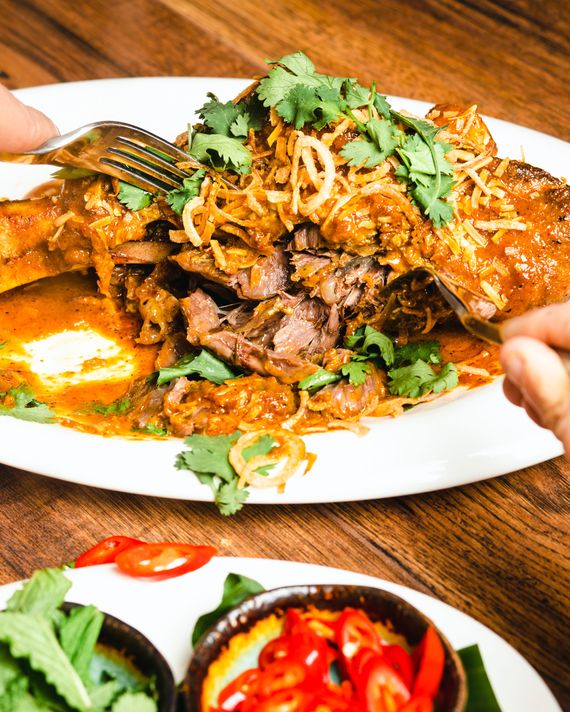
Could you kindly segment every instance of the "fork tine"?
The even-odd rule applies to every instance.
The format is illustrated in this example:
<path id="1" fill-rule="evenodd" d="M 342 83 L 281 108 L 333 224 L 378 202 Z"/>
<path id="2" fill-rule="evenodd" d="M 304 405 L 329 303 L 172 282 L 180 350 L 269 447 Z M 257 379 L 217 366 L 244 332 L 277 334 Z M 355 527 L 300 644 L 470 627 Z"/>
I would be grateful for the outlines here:
<path id="1" fill-rule="evenodd" d="M 157 136 L 134 127 L 128 126 L 131 140 L 137 141 L 145 147 L 150 147 L 155 149 L 170 157 L 175 162 L 186 162 L 192 160 L 190 156 L 173 144 L 166 141 Z M 127 141 L 129 139 L 121 139 Z"/>
<path id="2" fill-rule="evenodd" d="M 175 175 L 182 179 L 186 178 L 189 174 L 178 167 L 168 159 L 168 161 L 155 153 L 156 149 L 154 149 L 141 145 L 123 137 L 117 137 L 116 142 L 124 146 L 128 153 L 131 153 L 136 156 L 149 163 Z M 116 149 L 117 151 L 125 149 L 117 148 L 113 145 L 107 150 Z"/>
<path id="3" fill-rule="evenodd" d="M 122 163 L 126 163 L 141 170 L 143 172 L 166 183 L 171 185 L 171 188 L 180 188 L 183 178 L 173 172 L 165 170 L 161 167 L 155 165 L 140 157 L 125 151 L 110 146 L 103 157 L 113 159 L 114 155 L 120 159 Z M 182 177 L 188 177 L 183 172 Z"/>
<path id="4" fill-rule="evenodd" d="M 172 190 L 172 185 L 150 175 L 146 170 L 143 172 L 132 166 L 127 165 L 113 159 L 103 157 L 98 160 L 108 168 L 104 172 L 130 183 L 142 189 L 152 193 L 157 192 L 167 193 Z"/>

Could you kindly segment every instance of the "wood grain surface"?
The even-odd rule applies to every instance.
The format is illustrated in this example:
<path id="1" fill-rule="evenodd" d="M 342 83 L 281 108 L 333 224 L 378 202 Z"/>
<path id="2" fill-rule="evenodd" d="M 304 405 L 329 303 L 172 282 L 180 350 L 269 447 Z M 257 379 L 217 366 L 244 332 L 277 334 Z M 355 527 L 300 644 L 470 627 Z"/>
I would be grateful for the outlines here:
<path id="1" fill-rule="evenodd" d="M 540 671 L 564 709 L 570 709 L 570 671 L 568 633 L 570 466 L 562 458 L 494 480 L 438 493 L 373 502 L 311 506 L 251 506 L 229 521 L 208 505 L 147 498 L 84 488 L 0 466 L 0 584 L 29 575 L 35 568 L 67 561 L 102 537 L 118 532 L 149 539 L 181 539 L 218 545 L 222 554 L 299 560 L 347 568 L 396 581 L 435 596 L 480 620 L 517 648 Z M 257 0 L 77 0 L 0 0 L 0 81 L 13 88 L 56 82 L 110 77 L 162 75 L 247 76 L 264 71 L 264 58 L 274 58 L 298 48 L 309 52 L 321 71 L 376 80 L 382 91 L 436 102 L 446 100 L 477 103 L 483 112 L 570 140 L 568 117 L 570 21 L 567 0 L 406 0 L 330 0 L 325 2 Z"/>

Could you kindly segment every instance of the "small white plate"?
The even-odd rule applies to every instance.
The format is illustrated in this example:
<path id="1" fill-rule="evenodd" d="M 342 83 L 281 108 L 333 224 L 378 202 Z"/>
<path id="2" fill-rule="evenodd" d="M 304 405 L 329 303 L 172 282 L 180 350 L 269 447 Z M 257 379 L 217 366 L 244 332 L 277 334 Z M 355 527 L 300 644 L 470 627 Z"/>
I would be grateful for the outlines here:
<path id="1" fill-rule="evenodd" d="M 239 573 L 257 580 L 267 589 L 297 584 L 352 584 L 376 587 L 390 591 L 410 602 L 431 619 L 457 649 L 478 643 L 489 677 L 503 712 L 560 712 L 560 708 L 551 692 L 538 674 L 518 652 L 493 632 L 470 617 L 431 597 L 408 588 L 387 581 L 343 570 L 307 564 L 272 560 L 217 557 L 202 569 L 178 578 L 160 582 L 145 581 L 122 575 L 114 565 L 97 566 L 66 572 L 73 584 L 67 600 L 85 604 L 93 604 L 138 629 L 160 650 L 171 666 L 176 679 L 180 681 L 184 676 L 191 654 L 191 636 L 197 617 L 215 608 L 221 599 L 223 582 L 229 572 Z M 20 584 L 10 584 L 0 588 L 0 611 L 13 592 Z"/>
<path id="2" fill-rule="evenodd" d="M 302 503 L 372 499 L 417 493 L 460 485 L 511 472 L 562 454 L 561 446 L 551 434 L 535 426 L 522 411 L 507 403 L 498 382 L 471 392 L 453 395 L 418 408 L 397 419 L 368 419 L 369 434 L 360 439 L 350 433 L 336 432 L 306 437 L 309 450 L 317 454 L 317 461 L 309 475 L 289 482 L 283 495 L 274 490 L 252 491 L 249 503 Z M 182 449 L 182 441 L 137 441 L 88 435 L 55 425 L 41 426 L 0 417 L 0 462 L 37 473 L 82 484 L 142 494 L 205 501 L 211 500 L 211 492 L 190 473 L 177 471 L 173 466 L 176 454 Z M 94 120 L 115 119 L 138 124 L 170 139 L 183 130 L 210 90 L 226 101 L 248 84 L 245 80 L 206 78 L 138 78 L 53 85 L 17 91 L 21 99 L 47 112 L 64 132 Z M 561 176 L 570 164 L 570 145 L 550 136 L 491 118 L 488 123 L 503 156 L 518 158 L 523 145 L 527 161 Z M 50 168 L 0 165 L 0 195 L 17 198 L 49 176 Z M 429 104 L 391 96 L 390 101 L 395 106 L 424 116 Z"/>

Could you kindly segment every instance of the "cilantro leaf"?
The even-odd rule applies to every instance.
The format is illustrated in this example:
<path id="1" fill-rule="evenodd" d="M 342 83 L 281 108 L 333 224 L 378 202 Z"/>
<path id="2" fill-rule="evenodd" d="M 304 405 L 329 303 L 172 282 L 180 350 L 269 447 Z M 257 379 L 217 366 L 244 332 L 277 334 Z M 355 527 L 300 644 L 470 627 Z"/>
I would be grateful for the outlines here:
<path id="1" fill-rule="evenodd" d="M 340 152 L 343 157 L 347 159 L 350 165 L 362 165 L 371 168 L 379 164 L 394 153 L 398 144 L 398 140 L 401 133 L 392 123 L 384 119 L 371 119 L 366 125 L 366 137 L 345 144 Z"/>
<path id="2" fill-rule="evenodd" d="M 199 169 L 192 176 L 183 179 L 183 183 L 181 188 L 170 191 L 166 196 L 166 201 L 177 214 L 181 215 L 186 204 L 194 197 L 198 196 L 203 181 L 207 172 L 203 169 Z"/>
<path id="3" fill-rule="evenodd" d="M 407 364 L 411 364 L 418 360 L 421 360 L 427 363 L 439 364 L 441 361 L 440 344 L 436 341 L 419 341 L 417 342 L 411 342 L 395 349 L 394 360 L 394 366 L 397 367 Z"/>
<path id="4" fill-rule="evenodd" d="M 226 136 L 231 136 L 231 127 L 237 119 L 245 113 L 245 107 L 235 104 L 231 101 L 224 103 L 220 102 L 218 98 L 210 91 L 207 95 L 210 101 L 205 104 L 196 112 L 203 120 L 206 126 L 215 134 L 220 134 Z"/>
<path id="5" fill-rule="evenodd" d="M 208 351 L 203 348 L 198 355 L 194 354 L 188 354 L 184 356 L 172 367 L 164 368 L 160 369 L 157 379 L 157 385 L 160 386 L 165 384 L 178 377 L 196 374 L 218 385 L 222 384 L 227 380 L 235 377 L 235 373 L 229 368 L 225 362 L 219 359 Z"/>
<path id="6" fill-rule="evenodd" d="M 229 461 L 229 451 L 241 435 L 240 430 L 228 435 L 218 435 L 212 436 L 195 434 L 185 438 L 185 444 L 189 449 L 179 454 L 176 461 L 176 469 L 188 469 L 198 473 L 203 473 L 207 475 L 217 475 L 225 482 L 229 482 L 237 476 Z"/>
<path id="7" fill-rule="evenodd" d="M 107 416 L 123 415 L 129 411 L 132 407 L 132 402 L 128 397 L 124 397 L 116 400 L 109 404 L 104 404 L 95 402 L 88 407 L 89 412 L 92 412 L 100 415 Z"/>
<path id="8" fill-rule="evenodd" d="M 371 368 L 369 363 L 361 361 L 357 361 L 351 360 L 348 364 L 344 364 L 340 369 L 340 372 L 343 376 L 348 377 L 350 384 L 357 386 L 364 384 L 367 376 L 370 372 Z"/>
<path id="9" fill-rule="evenodd" d="M 130 210 L 137 211 L 149 207 L 152 202 L 153 198 L 152 194 L 142 189 L 120 180 L 119 181 L 119 190 L 117 196 L 118 200 Z"/>
<path id="10" fill-rule="evenodd" d="M 136 428 L 136 431 L 159 437 L 164 437 L 168 436 L 168 432 L 166 429 L 159 426 L 149 421 L 145 426 L 140 428 Z"/>
<path id="11" fill-rule="evenodd" d="M 275 446 L 277 444 L 274 438 L 267 434 L 263 434 L 251 446 L 245 449 L 242 454 L 246 462 L 254 457 L 267 455 Z"/>
<path id="12" fill-rule="evenodd" d="M 55 415 L 46 404 L 36 400 L 30 388 L 27 384 L 20 384 L 19 386 L 10 388 L 6 393 L 0 393 L 0 397 L 5 399 L 4 405 L 0 405 L 0 416 L 10 416 L 27 421 L 46 424 L 55 422 Z"/>
<path id="13" fill-rule="evenodd" d="M 390 370 L 388 374 L 390 379 L 388 386 L 391 394 L 413 398 L 418 398 L 431 392 L 437 393 L 454 388 L 458 383 L 458 374 L 455 365 L 451 363 L 446 363 L 438 374 L 424 361 L 419 359 L 413 364 Z"/>
<path id="14" fill-rule="evenodd" d="M 386 96 L 379 94 L 375 92 L 373 103 L 374 106 L 381 116 L 382 116 L 386 119 L 390 119 L 391 113 L 391 109 L 390 105 L 387 100 Z"/>
<path id="15" fill-rule="evenodd" d="M 198 132 L 193 135 L 191 147 L 189 151 L 190 155 L 199 161 L 220 170 L 228 169 L 241 174 L 250 173 L 253 153 L 237 139 L 220 134 L 210 134 Z"/>
<path id="16" fill-rule="evenodd" d="M 2 349 L 6 346 L 8 342 L 6 341 L 2 341 L 4 342 L 0 342 L 0 349 Z"/>
<path id="17" fill-rule="evenodd" d="M 361 138 L 346 143 L 339 152 L 348 161 L 348 165 L 353 166 L 363 166 L 368 168 L 372 168 L 382 162 L 386 157 L 384 152 L 375 145 L 372 141 Z"/>
<path id="18" fill-rule="evenodd" d="M 236 118 L 230 126 L 229 130 L 231 135 L 244 139 L 247 138 L 249 130 L 249 122 L 248 120 L 249 116 L 246 112 L 246 114 L 241 114 L 238 116 Z"/>
<path id="19" fill-rule="evenodd" d="M 394 362 L 394 346 L 392 340 L 387 336 L 367 324 L 365 327 L 359 327 L 353 335 L 345 338 L 345 343 L 346 347 L 355 351 L 360 355 L 371 359 L 380 357 L 386 366 L 391 366 Z"/>
<path id="20" fill-rule="evenodd" d="M 368 103 L 370 94 L 370 89 L 361 85 L 354 79 L 345 79 L 343 85 L 344 94 L 346 103 L 349 108 L 357 108 L 365 105 Z"/>
<path id="21" fill-rule="evenodd" d="M 224 516 L 231 516 L 237 513 L 242 507 L 249 496 L 249 491 L 245 488 L 238 488 L 238 479 L 236 478 L 227 483 L 221 483 L 215 492 L 215 502 L 220 512 Z"/>
<path id="22" fill-rule="evenodd" d="M 453 166 L 445 157 L 451 146 L 443 142 L 435 140 L 440 128 L 424 120 L 416 119 L 392 110 L 391 115 L 405 125 L 415 130 L 417 135 L 411 136 L 396 150 L 404 164 L 396 172 L 397 177 L 410 183 L 412 197 L 438 228 L 448 223 L 453 218 L 453 206 L 441 199 L 449 195 L 454 183 L 451 177 L 453 173 Z"/>
<path id="23" fill-rule="evenodd" d="M 318 390 L 329 384 L 339 381 L 341 377 L 338 373 L 334 373 L 323 368 L 319 368 L 316 372 L 301 380 L 298 384 L 298 388 L 301 390 L 306 390 L 310 392 L 313 392 Z"/>
<path id="24" fill-rule="evenodd" d="M 289 123 L 293 124 L 295 128 L 300 129 L 307 123 L 311 122 L 314 118 L 314 113 L 319 100 L 315 89 L 297 83 L 277 105 L 277 113 Z"/>
<path id="25" fill-rule="evenodd" d="M 256 581 L 241 574 L 229 573 L 224 582 L 222 598 L 219 605 L 213 610 L 200 616 L 196 622 L 192 635 L 192 645 L 195 646 L 205 633 L 227 612 L 244 601 L 251 596 L 264 591 L 264 587 Z"/>

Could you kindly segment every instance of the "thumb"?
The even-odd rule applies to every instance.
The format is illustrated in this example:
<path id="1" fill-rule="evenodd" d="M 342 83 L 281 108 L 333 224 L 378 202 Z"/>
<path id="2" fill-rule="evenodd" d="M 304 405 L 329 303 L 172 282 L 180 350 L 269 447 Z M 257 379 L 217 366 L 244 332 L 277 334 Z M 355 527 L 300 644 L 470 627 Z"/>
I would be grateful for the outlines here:
<path id="1" fill-rule="evenodd" d="M 15 152 L 31 150 L 38 147 L 51 137 L 58 135 L 58 130 L 51 120 L 41 112 L 22 103 L 8 90 L 0 84 L 0 150 Z"/>
<path id="2" fill-rule="evenodd" d="M 501 361 L 507 377 L 519 390 L 522 402 L 538 420 L 541 425 L 552 430 L 565 444 L 570 436 L 570 378 L 558 355 L 544 343 L 533 338 L 518 336 L 505 342 L 501 350 Z"/>

